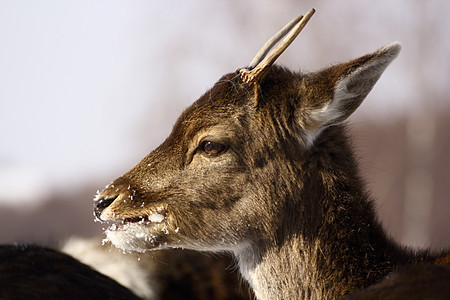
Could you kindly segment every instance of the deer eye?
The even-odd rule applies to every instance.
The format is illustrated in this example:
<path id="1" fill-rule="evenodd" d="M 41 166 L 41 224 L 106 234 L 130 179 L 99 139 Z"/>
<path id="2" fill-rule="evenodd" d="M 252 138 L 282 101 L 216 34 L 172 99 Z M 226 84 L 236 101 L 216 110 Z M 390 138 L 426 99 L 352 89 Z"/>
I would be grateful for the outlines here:
<path id="1" fill-rule="evenodd" d="M 220 154 L 226 150 L 226 147 L 223 145 L 219 143 L 210 141 L 204 141 L 200 146 L 201 151 L 207 155 L 210 156 L 216 156 Z"/>

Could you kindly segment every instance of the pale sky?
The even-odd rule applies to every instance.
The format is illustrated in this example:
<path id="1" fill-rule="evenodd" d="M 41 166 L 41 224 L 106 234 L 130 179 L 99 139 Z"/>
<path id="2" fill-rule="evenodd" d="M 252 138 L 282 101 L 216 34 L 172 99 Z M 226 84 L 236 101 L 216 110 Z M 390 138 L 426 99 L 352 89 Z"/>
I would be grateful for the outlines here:
<path id="1" fill-rule="evenodd" d="M 447 15 L 450 10 L 449 1 L 329 1 L 325 2 L 305 1 L 138 1 L 0 0 L 0 202 L 19 203 L 44 197 L 51 189 L 74 188 L 95 181 L 106 184 L 136 163 L 161 142 L 168 134 L 177 116 L 211 86 L 223 74 L 246 65 L 264 42 L 295 16 L 315 7 L 317 12 L 302 34 L 278 61 L 292 69 L 314 70 L 365 54 L 396 40 L 404 45 L 399 59 L 390 66 L 358 114 L 375 118 L 393 118 L 424 106 L 448 107 L 449 52 L 450 21 Z"/>

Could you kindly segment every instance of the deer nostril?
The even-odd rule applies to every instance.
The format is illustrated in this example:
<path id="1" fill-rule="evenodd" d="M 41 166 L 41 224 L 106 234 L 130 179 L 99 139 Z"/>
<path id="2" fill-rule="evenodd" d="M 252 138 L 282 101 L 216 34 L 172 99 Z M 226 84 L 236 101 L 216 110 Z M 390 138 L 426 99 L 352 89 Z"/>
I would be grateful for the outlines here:
<path id="1" fill-rule="evenodd" d="M 117 195 L 115 196 L 111 196 L 99 199 L 94 201 L 94 214 L 96 218 L 101 219 L 100 216 L 104 209 L 108 207 L 118 196 Z"/>
<path id="2" fill-rule="evenodd" d="M 100 209 L 103 209 L 109 206 L 118 196 L 114 196 L 112 197 L 102 198 L 96 201 L 96 207 Z"/>

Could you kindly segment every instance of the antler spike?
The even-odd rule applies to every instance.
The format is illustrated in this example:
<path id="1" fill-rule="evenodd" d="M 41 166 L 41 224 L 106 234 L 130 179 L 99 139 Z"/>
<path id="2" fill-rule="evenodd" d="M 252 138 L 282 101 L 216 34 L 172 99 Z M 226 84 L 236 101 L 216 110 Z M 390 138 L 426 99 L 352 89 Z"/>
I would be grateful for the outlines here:
<path id="1" fill-rule="evenodd" d="M 299 16 L 289 23 L 279 32 L 266 43 L 251 62 L 249 68 L 243 69 L 238 69 L 242 80 L 247 83 L 257 83 L 267 72 L 276 60 L 286 49 L 298 35 L 315 12 L 315 10 L 311 8 L 303 17 Z M 282 40 L 281 40 L 277 46 L 269 53 L 270 50 L 283 36 L 287 36 Z M 256 62 L 257 65 L 253 67 Z"/>
<path id="2" fill-rule="evenodd" d="M 304 16 L 298 16 L 290 22 L 284 27 L 281 30 L 265 43 L 253 59 L 247 68 L 251 70 L 252 69 L 262 61 L 270 50 L 298 23 L 303 17 Z"/>

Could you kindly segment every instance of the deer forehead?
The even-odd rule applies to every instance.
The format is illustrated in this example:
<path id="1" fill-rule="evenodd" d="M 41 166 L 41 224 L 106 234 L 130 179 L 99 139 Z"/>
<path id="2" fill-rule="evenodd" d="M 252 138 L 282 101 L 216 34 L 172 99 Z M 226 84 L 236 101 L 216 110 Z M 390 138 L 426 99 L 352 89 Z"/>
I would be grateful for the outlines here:
<path id="1" fill-rule="evenodd" d="M 293 110 L 286 109 L 286 106 L 292 107 L 289 102 L 296 101 L 300 98 L 303 91 L 301 83 L 304 75 L 293 73 L 275 65 L 259 87 L 260 106 L 255 108 L 254 104 L 256 95 L 252 86 L 243 82 L 233 73 L 228 74 L 224 76 L 208 91 L 188 108 L 185 111 L 180 117 L 174 127 L 173 133 L 179 141 L 184 138 L 196 142 L 208 135 L 228 138 L 232 137 L 233 129 L 251 126 L 251 122 L 260 124 L 272 121 L 267 116 L 267 112 L 275 112 L 279 115 L 281 113 L 286 116 L 291 115 Z"/>

